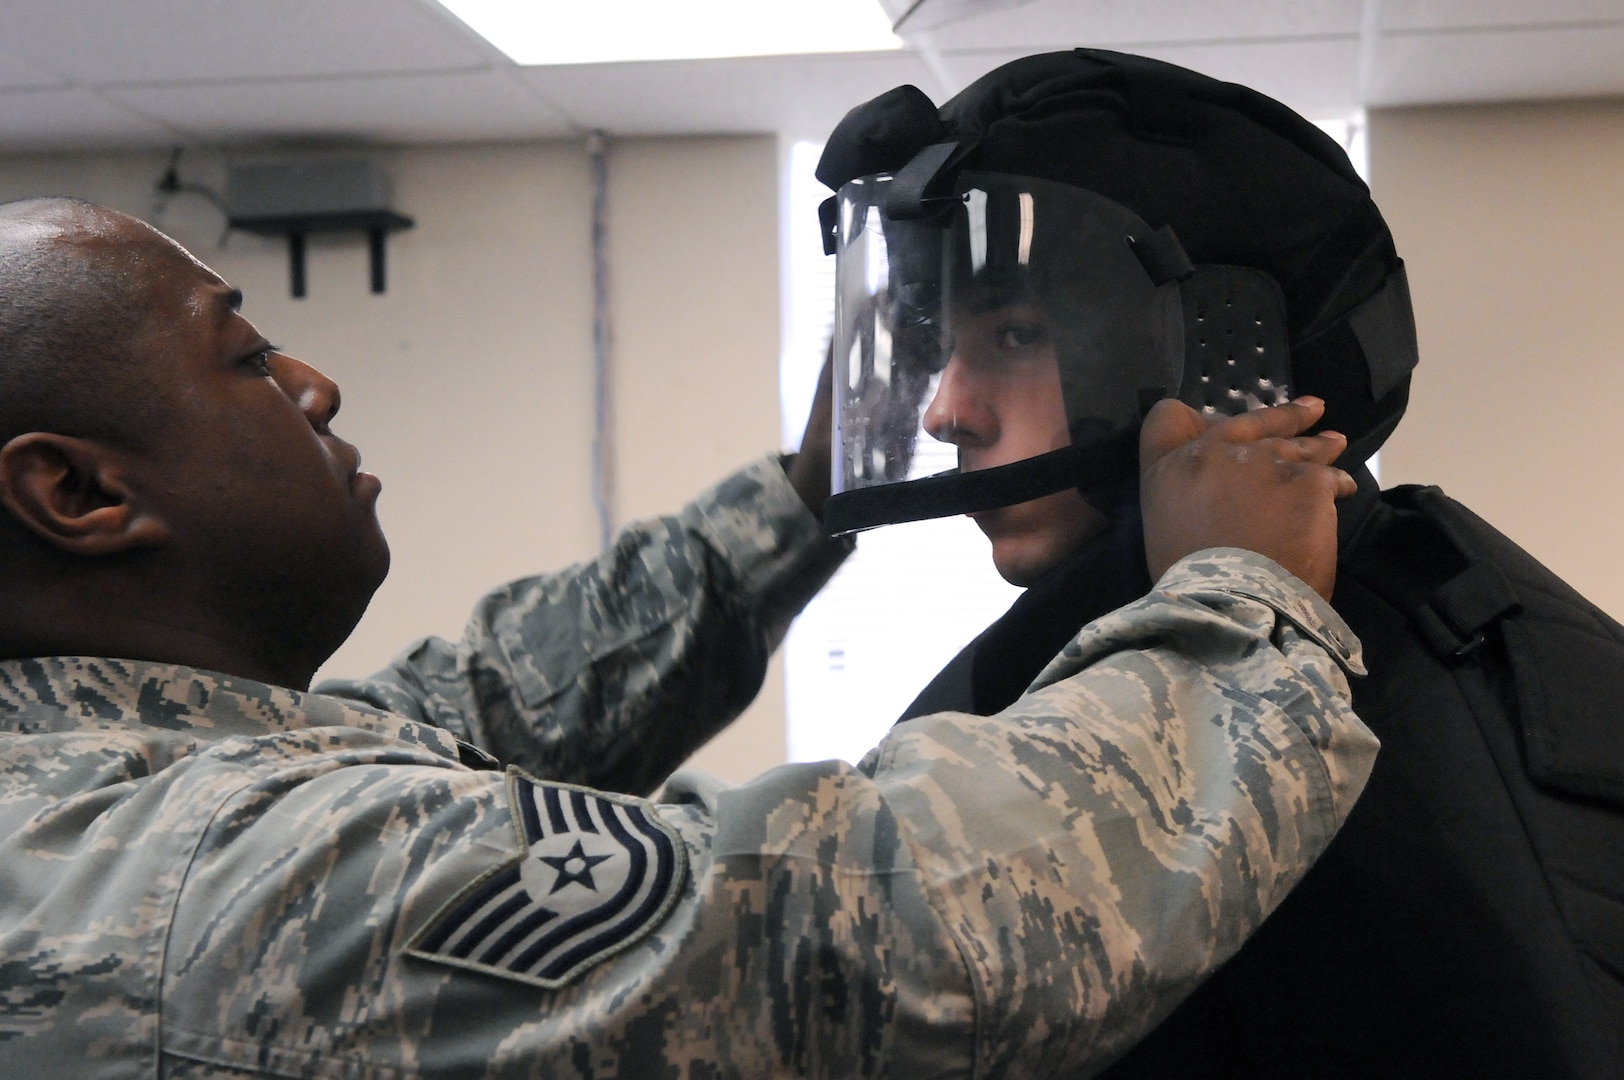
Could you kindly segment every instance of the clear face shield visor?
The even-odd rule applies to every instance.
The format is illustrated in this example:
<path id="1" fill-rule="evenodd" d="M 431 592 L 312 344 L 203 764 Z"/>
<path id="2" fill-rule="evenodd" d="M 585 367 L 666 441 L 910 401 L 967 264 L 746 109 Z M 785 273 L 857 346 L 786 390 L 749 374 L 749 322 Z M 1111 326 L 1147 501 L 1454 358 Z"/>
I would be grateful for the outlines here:
<path id="1" fill-rule="evenodd" d="M 824 519 L 834 533 L 1008 506 L 1072 487 L 1097 494 L 1136 476 L 1137 430 L 1147 408 L 1161 397 L 1178 395 L 1185 375 L 1184 318 L 1177 282 L 1154 280 L 1134 247 L 1154 232 L 1129 209 L 1080 188 L 1010 175 L 966 172 L 957 177 L 952 198 L 926 202 L 927 216 L 898 220 L 886 213 L 889 175 L 865 176 L 842 187 L 837 199 L 834 488 Z"/>

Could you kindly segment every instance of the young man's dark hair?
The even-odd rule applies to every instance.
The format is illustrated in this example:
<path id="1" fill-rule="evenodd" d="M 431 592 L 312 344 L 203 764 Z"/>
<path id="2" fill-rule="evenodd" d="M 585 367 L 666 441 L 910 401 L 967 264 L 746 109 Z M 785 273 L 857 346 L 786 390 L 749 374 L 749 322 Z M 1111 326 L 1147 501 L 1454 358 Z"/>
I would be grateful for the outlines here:
<path id="1" fill-rule="evenodd" d="M 829 249 L 840 254 L 836 355 L 850 366 L 836 403 L 837 489 L 828 517 L 847 529 L 968 511 L 988 536 L 999 572 L 1029 590 L 925 689 L 906 716 L 950 708 L 989 713 L 1018 695 L 1056 642 L 1145 585 L 1133 478 L 1122 451 L 1149 402 L 1168 395 L 1218 414 L 1306 392 L 1326 399 L 1325 421 L 1350 437 L 1342 463 L 1360 477 L 1361 494 L 1343 504 L 1337 606 L 1370 649 L 1372 675 L 1355 686 L 1356 706 L 1385 744 L 1369 790 L 1328 855 L 1243 952 L 1108 1076 L 1116 1077 L 1618 1076 L 1624 1073 L 1624 743 L 1623 630 L 1499 534 L 1434 488 L 1379 492 L 1363 464 L 1403 416 L 1417 351 L 1404 267 L 1368 190 L 1334 142 L 1307 120 L 1259 93 L 1146 58 L 1084 49 L 1022 58 L 988 74 L 939 109 L 909 86 L 855 108 L 830 137 L 817 175 L 837 192 L 822 218 Z M 957 445 L 957 475 L 915 476 L 913 441 L 929 436 Z"/>

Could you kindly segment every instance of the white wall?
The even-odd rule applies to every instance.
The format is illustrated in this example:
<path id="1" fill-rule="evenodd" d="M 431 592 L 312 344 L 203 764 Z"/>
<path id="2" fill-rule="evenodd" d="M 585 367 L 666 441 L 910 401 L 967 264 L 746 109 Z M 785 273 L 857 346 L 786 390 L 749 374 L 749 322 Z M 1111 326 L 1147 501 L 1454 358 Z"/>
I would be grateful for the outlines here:
<path id="1" fill-rule="evenodd" d="M 344 390 L 344 407 L 335 428 L 359 446 L 386 486 L 378 509 L 393 548 L 394 569 L 359 628 L 324 671 L 359 673 L 377 668 L 416 635 L 456 635 L 476 595 L 502 580 L 591 556 L 599 545 L 591 488 L 592 398 L 591 186 L 584 144 L 545 143 L 380 149 L 394 182 L 396 206 L 418 224 L 389 241 L 389 292 L 369 294 L 364 242 L 358 237 L 311 238 L 306 300 L 291 300 L 284 243 L 234 233 L 219 247 L 223 218 L 204 201 L 187 195 L 171 203 L 160 224 L 246 292 L 245 312 L 274 342 L 332 375 Z M 777 445 L 779 320 L 776 146 L 767 137 L 610 142 L 610 226 L 621 517 L 670 510 L 724 472 Z M 70 193 L 151 219 L 164 154 L 26 156 L 0 160 L 0 198 Z M 784 758 L 782 680 L 776 666 L 759 702 L 735 730 L 702 751 L 699 763 L 731 778 L 744 778 Z M 182 176 L 220 186 L 222 160 L 206 154 L 182 161 Z"/>
<path id="2" fill-rule="evenodd" d="M 1369 116 L 1371 186 L 1409 268 L 1421 350 L 1409 414 L 1382 453 L 1383 484 L 1436 483 L 1514 539 L 1616 618 L 1624 618 L 1624 568 L 1618 556 L 1624 509 L 1624 465 L 1616 438 L 1624 405 L 1624 277 L 1618 273 L 1624 230 L 1624 100 L 1379 111 Z"/>
<path id="3" fill-rule="evenodd" d="M 611 241 L 619 511 L 624 518 L 659 513 L 753 456 L 780 444 L 778 376 L 780 333 L 778 152 L 772 138 L 721 140 L 633 140 L 611 149 Z M 783 658 L 775 657 L 760 695 L 748 713 L 698 754 L 693 763 L 730 780 L 743 780 L 786 759 Z"/>

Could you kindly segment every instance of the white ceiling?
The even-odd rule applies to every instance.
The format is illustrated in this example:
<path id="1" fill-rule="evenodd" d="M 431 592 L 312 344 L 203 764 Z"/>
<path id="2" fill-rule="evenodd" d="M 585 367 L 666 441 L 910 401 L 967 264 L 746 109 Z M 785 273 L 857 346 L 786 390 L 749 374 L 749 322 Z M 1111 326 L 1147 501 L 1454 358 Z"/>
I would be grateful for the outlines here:
<path id="1" fill-rule="evenodd" d="M 1624 0 L 1025 0 L 915 35 L 902 52 L 521 69 L 482 41 L 431 0 L 0 0 L 0 151 L 247 144 L 271 141 L 391 143 L 564 136 L 598 128 L 621 135 L 764 132 L 820 138 L 849 106 L 903 82 L 915 83 L 940 100 L 990 68 L 1026 53 L 1083 44 L 1141 52 L 1254 86 L 1317 118 L 1371 106 L 1624 94 Z M 924 0 L 971 9 L 1000 0 Z"/>

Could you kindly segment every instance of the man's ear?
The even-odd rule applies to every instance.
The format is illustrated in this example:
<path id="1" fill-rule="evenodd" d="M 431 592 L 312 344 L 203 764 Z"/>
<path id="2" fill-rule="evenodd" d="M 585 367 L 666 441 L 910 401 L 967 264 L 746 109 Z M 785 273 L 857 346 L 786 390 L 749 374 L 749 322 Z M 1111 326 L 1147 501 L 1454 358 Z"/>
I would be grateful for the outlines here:
<path id="1" fill-rule="evenodd" d="M 35 431 L 15 437 L 0 448 L 0 505 L 24 526 L 56 548 L 75 555 L 96 556 L 163 546 L 169 540 L 170 527 L 140 496 L 138 489 L 128 482 L 128 466 L 121 451 L 94 440 Z"/>

